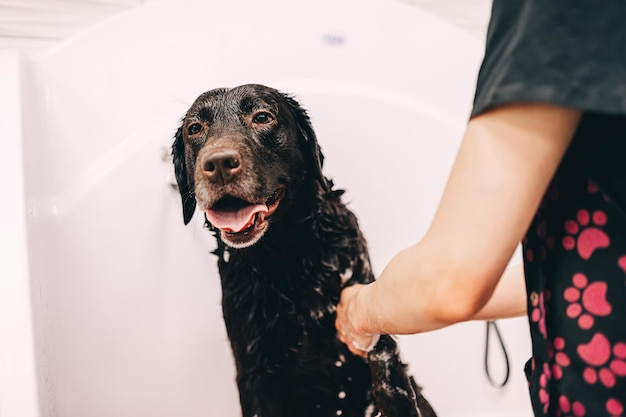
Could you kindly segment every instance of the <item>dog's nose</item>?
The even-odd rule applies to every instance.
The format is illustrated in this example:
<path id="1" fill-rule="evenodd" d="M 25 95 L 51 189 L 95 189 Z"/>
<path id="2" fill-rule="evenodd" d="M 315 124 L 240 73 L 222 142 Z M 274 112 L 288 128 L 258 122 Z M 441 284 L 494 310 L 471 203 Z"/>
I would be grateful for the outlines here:
<path id="1" fill-rule="evenodd" d="M 201 159 L 201 164 L 203 175 L 211 182 L 225 183 L 231 180 L 235 175 L 241 171 L 241 156 L 236 150 L 228 149 L 222 149 L 205 154 Z"/>

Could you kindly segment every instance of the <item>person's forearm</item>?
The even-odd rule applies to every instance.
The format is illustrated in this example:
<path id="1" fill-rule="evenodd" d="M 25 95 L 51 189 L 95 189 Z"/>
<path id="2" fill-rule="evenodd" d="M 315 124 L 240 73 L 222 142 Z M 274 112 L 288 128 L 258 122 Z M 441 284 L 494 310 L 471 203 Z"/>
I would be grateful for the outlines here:
<path id="1" fill-rule="evenodd" d="M 472 319 L 475 320 L 492 320 L 524 316 L 527 312 L 526 293 L 523 264 L 519 263 L 510 267 L 505 271 L 489 301 Z"/>
<path id="2" fill-rule="evenodd" d="M 451 273 L 452 269 L 443 268 L 437 273 L 419 268 L 425 262 L 419 262 L 420 250 L 417 246 L 403 252 L 392 260 L 377 281 L 365 287 L 360 291 L 356 300 L 359 310 L 366 312 L 362 329 L 365 333 L 409 334 L 435 330 L 454 323 L 472 320 L 492 320 L 524 316 L 526 312 L 526 294 L 523 267 L 520 263 L 506 269 L 488 301 L 477 300 L 471 304 L 467 299 L 472 296 L 473 289 L 453 288 L 446 288 L 442 285 L 445 281 L 445 275 Z M 387 274 L 395 276 L 393 281 L 384 279 Z M 467 282 L 471 285 L 473 279 L 468 276 Z"/>
<path id="3" fill-rule="evenodd" d="M 431 251 L 432 245 L 427 244 L 412 246 L 395 256 L 375 282 L 363 288 L 356 298 L 357 310 L 365 313 L 360 329 L 367 333 L 409 334 L 435 330 L 454 323 L 470 320 L 482 309 L 492 293 L 500 273 L 493 277 L 487 278 L 475 275 L 474 271 L 486 272 L 477 268 L 470 268 L 464 271 L 460 269 L 464 262 L 455 263 L 452 256 L 436 257 L 435 253 L 446 253 L 438 249 Z M 465 279 L 457 279 L 462 275 Z"/>

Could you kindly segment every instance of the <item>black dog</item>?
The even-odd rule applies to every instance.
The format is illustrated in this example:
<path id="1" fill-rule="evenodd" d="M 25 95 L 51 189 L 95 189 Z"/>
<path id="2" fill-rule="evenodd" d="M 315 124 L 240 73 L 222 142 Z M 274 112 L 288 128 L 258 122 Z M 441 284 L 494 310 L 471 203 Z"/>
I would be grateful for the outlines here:
<path id="1" fill-rule="evenodd" d="M 335 310 L 343 285 L 371 282 L 373 278 L 366 243 L 354 215 L 341 201 L 342 190 L 333 190 L 333 183 L 322 174 L 323 157 L 306 113 L 293 98 L 261 85 L 245 85 L 231 89 L 217 89 L 202 94 L 188 110 L 176 135 L 172 150 L 176 175 L 182 200 L 185 225 L 189 222 L 197 205 L 205 214 L 207 226 L 216 233 L 218 262 L 223 293 L 223 314 L 237 369 L 237 382 L 244 417 L 377 416 L 393 417 L 436 416 L 400 360 L 395 340 L 383 335 L 366 360 L 354 355 L 338 340 L 334 326 Z"/>

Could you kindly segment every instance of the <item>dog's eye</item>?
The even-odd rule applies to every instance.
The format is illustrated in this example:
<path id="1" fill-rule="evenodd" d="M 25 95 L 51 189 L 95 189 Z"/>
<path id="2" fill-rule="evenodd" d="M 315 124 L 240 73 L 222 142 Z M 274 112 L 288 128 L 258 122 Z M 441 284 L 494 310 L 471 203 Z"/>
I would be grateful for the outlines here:
<path id="1" fill-rule="evenodd" d="M 202 125 L 199 123 L 192 123 L 188 128 L 188 134 L 191 135 L 195 135 L 201 132 L 202 130 Z"/>
<path id="2" fill-rule="evenodd" d="M 266 112 L 258 112 L 260 113 L 255 114 L 252 119 L 253 122 L 259 124 L 265 124 L 270 123 L 273 119 L 273 117 L 270 113 Z"/>

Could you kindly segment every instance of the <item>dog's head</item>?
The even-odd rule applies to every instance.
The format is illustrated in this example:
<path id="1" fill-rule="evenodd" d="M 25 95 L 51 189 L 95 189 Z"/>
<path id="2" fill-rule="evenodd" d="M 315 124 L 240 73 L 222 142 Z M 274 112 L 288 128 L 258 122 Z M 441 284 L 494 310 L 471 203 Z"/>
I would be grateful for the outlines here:
<path id="1" fill-rule="evenodd" d="M 187 112 L 176 134 L 172 150 L 175 173 L 182 199 L 184 222 L 189 223 L 197 205 L 213 228 L 219 229 L 221 241 L 234 248 L 242 248 L 253 245 L 264 235 L 272 218 L 278 215 L 294 196 L 298 188 L 307 180 L 313 181 L 321 189 L 327 191 L 331 187 L 322 173 L 323 157 L 306 112 L 293 98 L 268 87 L 260 85 L 244 85 L 230 89 L 215 89 L 200 95 Z"/>

